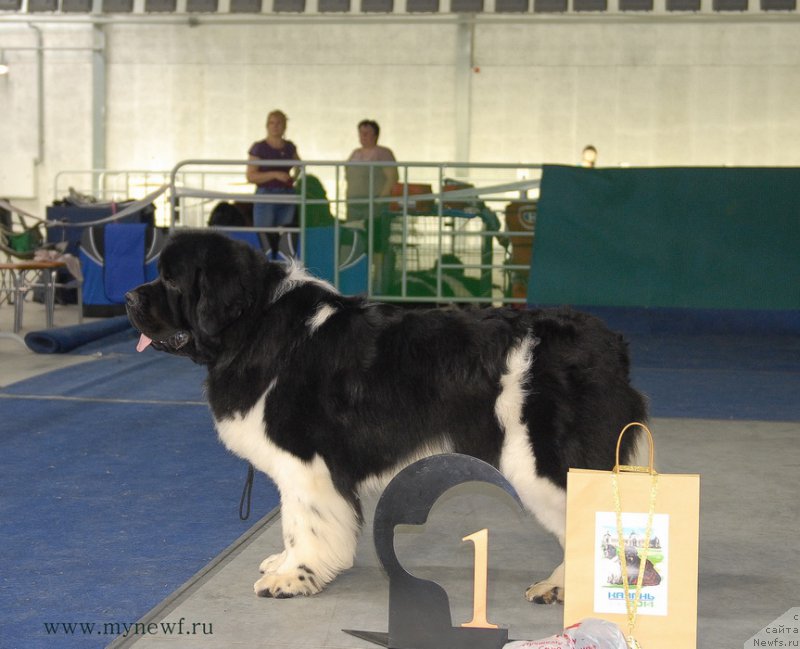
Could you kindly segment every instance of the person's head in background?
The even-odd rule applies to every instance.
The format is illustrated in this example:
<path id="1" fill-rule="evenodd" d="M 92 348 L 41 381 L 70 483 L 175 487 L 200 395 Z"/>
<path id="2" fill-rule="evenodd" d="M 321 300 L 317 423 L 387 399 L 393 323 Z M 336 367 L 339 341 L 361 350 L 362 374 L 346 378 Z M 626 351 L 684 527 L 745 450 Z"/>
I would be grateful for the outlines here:
<path id="1" fill-rule="evenodd" d="M 358 131 L 360 144 L 364 148 L 372 148 L 376 146 L 379 137 L 380 129 L 377 121 L 365 119 L 358 123 Z"/>
<path id="2" fill-rule="evenodd" d="M 272 110 L 267 117 L 266 126 L 268 137 L 272 139 L 282 139 L 286 130 L 288 118 L 287 118 L 286 114 L 279 110 Z"/>
<path id="3" fill-rule="evenodd" d="M 582 154 L 581 165 L 583 167 L 592 168 L 596 166 L 597 156 L 597 149 L 592 145 L 587 145 L 583 150 Z"/>

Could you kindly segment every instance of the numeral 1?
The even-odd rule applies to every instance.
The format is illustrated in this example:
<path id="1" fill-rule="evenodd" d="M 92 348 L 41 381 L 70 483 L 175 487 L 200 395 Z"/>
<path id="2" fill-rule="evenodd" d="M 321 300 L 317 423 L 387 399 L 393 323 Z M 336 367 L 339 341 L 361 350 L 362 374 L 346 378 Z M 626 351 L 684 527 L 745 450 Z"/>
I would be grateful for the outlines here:
<path id="1" fill-rule="evenodd" d="M 462 541 L 471 541 L 474 545 L 473 613 L 473 617 L 470 622 L 462 624 L 461 627 L 486 628 L 500 628 L 496 625 L 487 622 L 487 596 L 488 574 L 488 529 L 485 528 L 463 538 Z"/>

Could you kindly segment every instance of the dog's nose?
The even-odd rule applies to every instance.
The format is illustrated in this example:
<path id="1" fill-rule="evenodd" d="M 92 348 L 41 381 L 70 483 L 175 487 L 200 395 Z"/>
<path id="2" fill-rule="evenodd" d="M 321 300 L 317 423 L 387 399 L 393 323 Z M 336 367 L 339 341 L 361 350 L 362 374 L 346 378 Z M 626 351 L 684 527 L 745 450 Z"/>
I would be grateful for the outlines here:
<path id="1" fill-rule="evenodd" d="M 138 294 L 134 291 L 130 291 L 125 293 L 125 298 L 127 306 L 133 307 L 137 306 L 139 302 Z"/>

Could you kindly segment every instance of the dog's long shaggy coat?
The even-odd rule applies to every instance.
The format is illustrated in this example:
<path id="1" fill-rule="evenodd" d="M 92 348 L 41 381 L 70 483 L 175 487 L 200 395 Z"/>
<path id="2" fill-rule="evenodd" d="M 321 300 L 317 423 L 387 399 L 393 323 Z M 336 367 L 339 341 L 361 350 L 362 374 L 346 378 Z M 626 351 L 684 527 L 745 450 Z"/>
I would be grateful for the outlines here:
<path id="1" fill-rule="evenodd" d="M 630 386 L 627 344 L 594 317 L 570 310 L 414 310 L 347 297 L 295 266 L 274 265 L 250 247 L 213 232 L 186 232 L 175 235 L 160 257 L 160 278 L 127 294 L 130 321 L 143 335 L 140 345 L 186 356 L 208 367 L 207 396 L 221 440 L 232 451 L 269 475 L 280 489 L 284 550 L 264 560 L 255 590 L 259 595 L 279 597 L 316 593 L 353 562 L 361 516 L 358 491 L 369 484 L 381 484 L 408 462 L 441 451 L 472 455 L 495 465 L 517 490 L 524 505 L 564 543 L 566 473 L 569 467 L 610 469 L 619 431 L 630 421 L 644 421 L 647 412 L 642 396 Z M 545 603 L 563 598 L 563 563 L 545 580 L 528 588 L 527 598 Z M 635 439 L 626 436 L 620 461 L 627 464 Z"/>

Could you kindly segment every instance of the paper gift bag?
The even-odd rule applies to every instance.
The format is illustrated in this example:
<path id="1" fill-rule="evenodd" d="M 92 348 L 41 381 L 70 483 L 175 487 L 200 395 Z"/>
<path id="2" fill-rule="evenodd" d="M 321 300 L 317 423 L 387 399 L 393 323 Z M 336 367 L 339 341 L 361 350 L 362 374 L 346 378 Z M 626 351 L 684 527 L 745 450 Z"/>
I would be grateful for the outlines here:
<path id="1" fill-rule="evenodd" d="M 564 627 L 589 617 L 600 618 L 617 623 L 625 635 L 634 637 L 628 644 L 646 649 L 696 649 L 699 512 L 699 475 L 659 474 L 654 471 L 654 447 L 651 433 L 644 424 L 634 423 L 623 428 L 619 441 L 627 431 L 640 427 L 645 431 L 650 450 L 648 467 L 619 466 L 619 442 L 613 471 L 569 469 L 567 484 L 567 518 L 566 522 Z"/>

